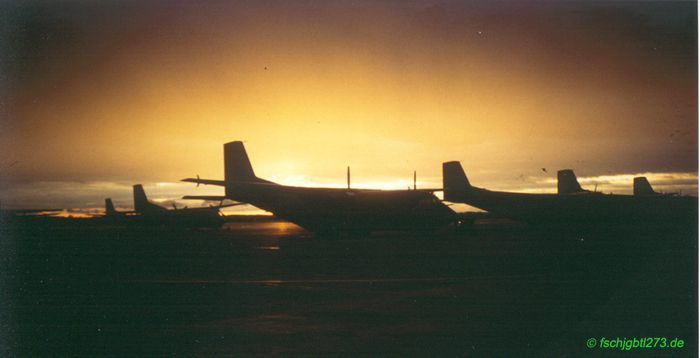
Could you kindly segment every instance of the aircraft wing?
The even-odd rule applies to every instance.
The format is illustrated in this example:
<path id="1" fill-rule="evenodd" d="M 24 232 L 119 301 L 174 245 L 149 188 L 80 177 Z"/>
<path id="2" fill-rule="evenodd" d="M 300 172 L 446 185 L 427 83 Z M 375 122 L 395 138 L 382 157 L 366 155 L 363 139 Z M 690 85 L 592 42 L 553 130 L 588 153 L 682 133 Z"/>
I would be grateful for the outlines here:
<path id="1" fill-rule="evenodd" d="M 203 179 L 202 179 L 198 177 L 196 178 L 189 178 L 181 179 L 181 181 L 186 182 L 196 183 L 198 185 L 202 184 L 209 185 L 225 186 L 225 181 L 221 180 Z"/>
<path id="2" fill-rule="evenodd" d="M 182 199 L 189 200 L 195 200 L 216 201 L 220 201 L 227 200 L 228 198 L 224 196 L 183 196 Z M 247 203 L 238 202 L 234 203 L 218 206 L 218 208 L 223 208 L 241 205 L 245 205 Z"/>

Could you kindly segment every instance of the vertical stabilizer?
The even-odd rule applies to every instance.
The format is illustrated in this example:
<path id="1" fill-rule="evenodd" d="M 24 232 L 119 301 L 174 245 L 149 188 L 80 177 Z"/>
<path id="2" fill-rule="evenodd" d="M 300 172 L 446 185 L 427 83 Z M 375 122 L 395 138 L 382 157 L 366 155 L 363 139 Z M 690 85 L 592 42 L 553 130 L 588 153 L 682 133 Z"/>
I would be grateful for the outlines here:
<path id="1" fill-rule="evenodd" d="M 160 211 L 167 211 L 168 209 L 149 202 L 145 191 L 143 191 L 143 186 L 140 184 L 135 184 L 134 187 L 134 211 L 140 214 L 145 214 L 152 213 Z"/>
<path id="2" fill-rule="evenodd" d="M 142 214 L 147 213 L 151 213 L 159 211 L 167 211 L 167 209 L 158 205 L 149 202 L 146 195 L 144 190 L 141 184 L 137 184 L 133 186 L 134 210 L 138 213 Z"/>
<path id="3" fill-rule="evenodd" d="M 458 161 L 443 162 L 443 183 L 444 199 L 448 201 L 458 201 L 471 190 L 471 186 L 461 165 Z"/>
<path id="4" fill-rule="evenodd" d="M 147 197 L 143 188 L 141 184 L 132 185 L 133 187 L 134 210 L 139 213 L 142 213 L 148 210 L 149 205 Z"/>
<path id="5" fill-rule="evenodd" d="M 225 182 L 228 184 L 238 182 L 255 182 L 257 179 L 252 168 L 251 164 L 245 149 L 241 141 L 235 141 L 224 144 L 224 158 Z"/>
<path id="6" fill-rule="evenodd" d="M 654 195 L 657 194 L 653 189 L 646 177 L 635 177 L 633 183 L 633 192 L 634 196 Z"/>
<path id="7" fill-rule="evenodd" d="M 106 198 L 105 201 L 105 214 L 108 216 L 113 216 L 118 214 L 117 211 L 116 211 L 112 201 L 111 198 Z"/>
<path id="8" fill-rule="evenodd" d="M 584 192 L 577 180 L 575 173 L 570 169 L 566 169 L 562 170 L 559 170 L 557 174 L 558 178 L 558 194 L 562 195 L 569 194 L 579 193 Z"/>

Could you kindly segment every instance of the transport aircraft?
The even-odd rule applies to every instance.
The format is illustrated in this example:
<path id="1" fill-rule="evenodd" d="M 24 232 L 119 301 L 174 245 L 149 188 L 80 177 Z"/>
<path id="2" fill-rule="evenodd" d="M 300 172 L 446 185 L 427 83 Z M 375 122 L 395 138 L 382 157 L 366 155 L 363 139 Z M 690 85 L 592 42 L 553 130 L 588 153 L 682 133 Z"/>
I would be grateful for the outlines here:
<path id="1" fill-rule="evenodd" d="M 659 195 L 655 194 L 646 180 L 635 181 L 635 195 L 626 195 L 604 194 L 599 192 L 583 190 L 577 180 L 572 170 L 562 170 L 558 172 L 558 194 L 524 193 L 493 191 L 471 185 L 459 161 L 443 162 L 443 179 L 444 199 L 449 202 L 464 203 L 489 212 L 495 215 L 533 223 L 593 223 L 602 222 L 635 223 L 643 221 L 672 221 L 697 219 L 697 210 L 698 202 L 696 197 Z"/>
<path id="2" fill-rule="evenodd" d="M 235 141 L 224 144 L 224 180 L 199 179 L 200 177 L 181 179 L 186 182 L 221 186 L 225 187 L 225 196 L 187 196 L 186 199 L 220 200 L 225 198 L 247 203 L 272 213 L 278 218 L 292 222 L 312 232 L 337 234 L 342 232 L 357 234 L 363 234 L 381 230 L 405 230 L 432 231 L 457 221 L 455 213 L 432 193 L 441 189 L 386 190 L 350 188 L 350 173 L 348 168 L 348 188 L 333 188 L 303 187 L 280 185 L 256 176 L 242 142 Z"/>
<path id="3" fill-rule="evenodd" d="M 134 210 L 125 212 L 116 211 L 110 198 L 105 199 L 105 218 L 113 218 L 111 219 L 126 218 L 134 219 L 140 223 L 166 224 L 173 225 L 195 225 L 218 224 L 222 223 L 223 219 L 220 214 L 220 208 L 243 204 L 239 203 L 206 207 L 186 208 L 177 208 L 174 204 L 172 211 L 167 208 L 153 203 L 149 201 L 141 184 L 133 185 Z"/>
<path id="4" fill-rule="evenodd" d="M 106 198 L 105 201 L 105 217 L 111 218 L 124 217 L 133 212 L 120 212 L 116 210 L 112 201 L 111 198 Z"/>
<path id="5" fill-rule="evenodd" d="M 661 193 L 654 191 L 647 178 L 645 177 L 635 177 L 633 184 L 633 195 L 638 196 L 679 196 L 679 193 Z"/>

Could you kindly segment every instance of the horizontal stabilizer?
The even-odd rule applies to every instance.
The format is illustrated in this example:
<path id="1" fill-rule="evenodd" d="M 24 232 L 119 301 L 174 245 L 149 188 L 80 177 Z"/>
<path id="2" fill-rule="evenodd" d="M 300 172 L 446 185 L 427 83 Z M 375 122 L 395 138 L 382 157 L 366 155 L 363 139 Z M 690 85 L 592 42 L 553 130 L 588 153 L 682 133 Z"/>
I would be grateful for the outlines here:
<path id="1" fill-rule="evenodd" d="M 186 179 L 181 179 L 182 182 L 189 182 L 198 184 L 213 185 L 221 186 L 225 186 L 225 182 L 222 180 L 203 179 L 197 178 L 184 178 Z"/>

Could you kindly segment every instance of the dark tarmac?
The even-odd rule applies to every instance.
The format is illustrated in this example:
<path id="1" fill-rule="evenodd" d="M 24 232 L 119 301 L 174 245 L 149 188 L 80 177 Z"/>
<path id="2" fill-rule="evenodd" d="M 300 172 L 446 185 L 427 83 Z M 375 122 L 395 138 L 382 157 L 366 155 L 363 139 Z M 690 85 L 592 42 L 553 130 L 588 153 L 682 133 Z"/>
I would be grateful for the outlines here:
<path id="1" fill-rule="evenodd" d="M 585 356 L 601 356 L 601 348 L 588 349 L 585 342 L 592 337 L 677 337 L 686 341 L 683 349 L 652 349 L 650 353 L 683 356 L 697 355 L 697 221 L 682 224 L 572 227 L 531 227 L 510 223 L 478 221 L 474 227 L 461 235 L 446 232 L 434 234 L 383 233 L 364 237 L 316 237 L 287 222 L 227 223 L 223 229 L 198 230 L 156 227 L 132 228 L 104 224 L 96 220 L 23 218 L 2 221 L 2 302 L 0 340 L 3 356 L 79 355 L 83 356 L 170 355 L 186 356 L 317 355 Z"/>

